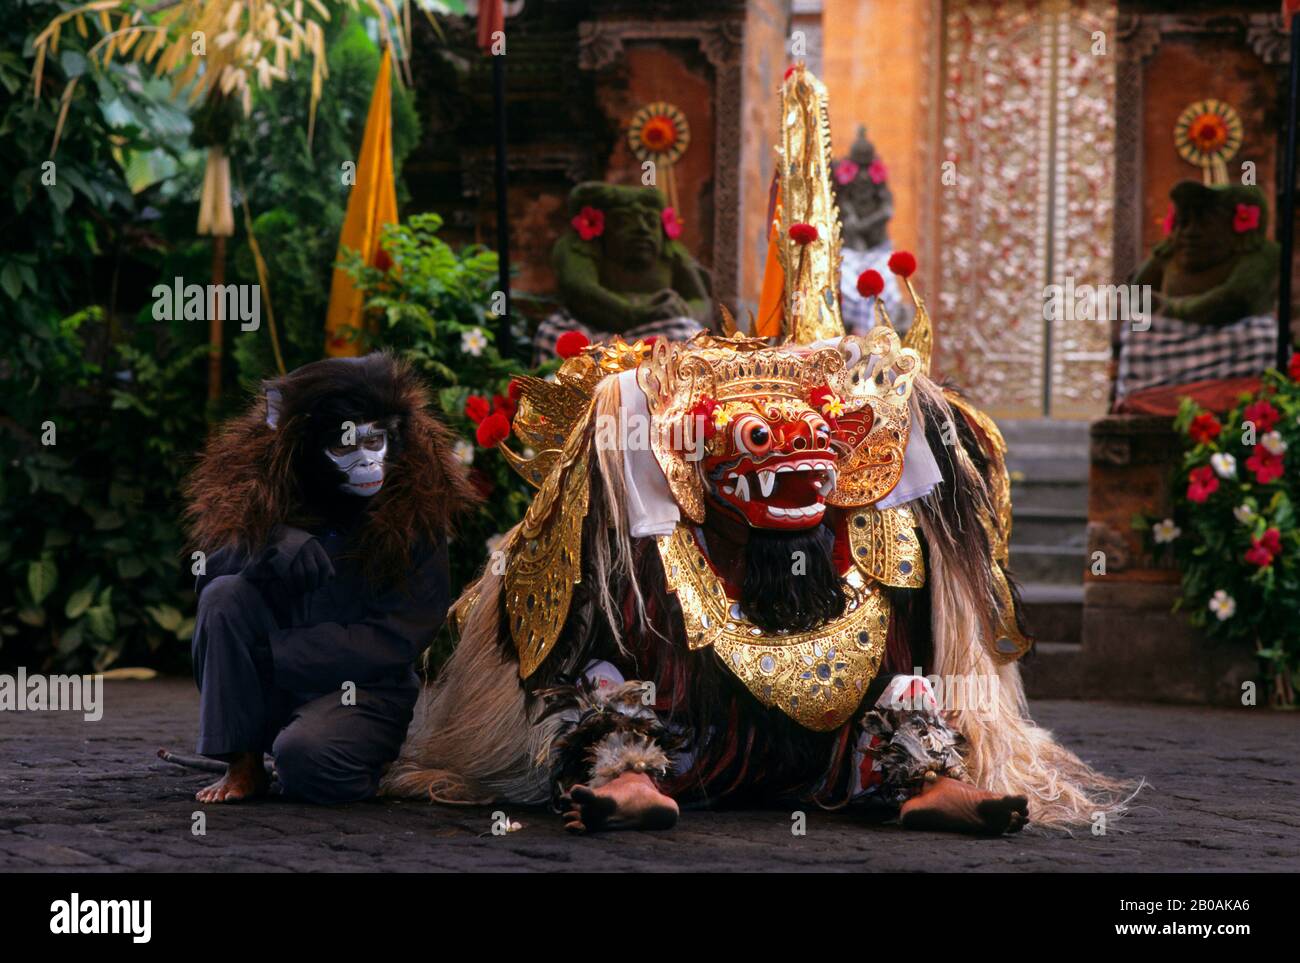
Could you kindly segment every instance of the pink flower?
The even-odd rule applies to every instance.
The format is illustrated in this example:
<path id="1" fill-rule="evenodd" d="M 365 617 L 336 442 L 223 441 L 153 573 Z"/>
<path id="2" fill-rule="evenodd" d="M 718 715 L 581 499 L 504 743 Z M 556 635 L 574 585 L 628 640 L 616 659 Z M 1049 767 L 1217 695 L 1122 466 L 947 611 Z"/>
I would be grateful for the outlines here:
<path id="1" fill-rule="evenodd" d="M 1186 497 L 1191 501 L 1198 504 L 1204 503 L 1219 487 L 1219 481 L 1211 467 L 1207 465 L 1193 470 L 1189 476 L 1189 484 Z"/>
<path id="2" fill-rule="evenodd" d="M 856 177 L 860 170 L 860 165 L 849 159 L 844 159 L 837 163 L 834 168 L 834 176 L 837 182 L 842 185 L 846 185 L 852 182 Z"/>
<path id="3" fill-rule="evenodd" d="M 1236 233 L 1242 233 L 1257 229 L 1260 223 L 1260 209 L 1259 205 L 1237 204 L 1233 224 L 1233 228 Z"/>
<path id="4" fill-rule="evenodd" d="M 682 230 L 681 224 L 674 207 L 668 206 L 661 213 L 661 221 L 665 235 L 670 239 L 675 240 L 680 237 Z"/>
<path id="5" fill-rule="evenodd" d="M 868 175 L 874 184 L 879 184 L 884 183 L 887 178 L 887 167 L 881 159 L 877 158 L 868 166 Z"/>
<path id="6" fill-rule="evenodd" d="M 603 211 L 586 205 L 570 222 L 582 240 L 589 241 L 604 234 L 605 220 Z"/>

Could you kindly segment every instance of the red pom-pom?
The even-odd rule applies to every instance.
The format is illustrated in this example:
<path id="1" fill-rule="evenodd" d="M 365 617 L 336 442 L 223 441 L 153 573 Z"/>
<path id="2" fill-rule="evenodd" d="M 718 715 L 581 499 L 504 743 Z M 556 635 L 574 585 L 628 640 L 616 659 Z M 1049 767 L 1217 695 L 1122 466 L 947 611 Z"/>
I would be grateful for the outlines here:
<path id="1" fill-rule="evenodd" d="M 566 359 L 574 357 L 590 344 L 589 338 L 580 331 L 568 331 L 558 337 L 556 344 L 556 351 L 559 356 Z"/>
<path id="2" fill-rule="evenodd" d="M 490 413 L 490 405 L 487 398 L 476 395 L 470 395 L 465 402 L 465 414 L 467 418 L 476 424 L 480 424 Z"/>
<path id="3" fill-rule="evenodd" d="M 508 420 L 512 420 L 515 414 L 517 406 L 515 401 L 508 397 L 499 394 L 493 396 L 492 411 L 501 413 Z"/>
<path id="4" fill-rule="evenodd" d="M 509 383 L 508 390 L 508 396 L 510 400 L 517 403 L 520 399 L 522 395 L 522 383 L 516 378 L 512 378 Z"/>
<path id="5" fill-rule="evenodd" d="M 718 430 L 713 416 L 718 406 L 717 402 L 704 395 L 690 411 L 691 419 L 702 419 L 702 429 L 705 440 L 711 440 Z"/>
<path id="6" fill-rule="evenodd" d="M 915 257 L 908 251 L 898 251 L 889 256 L 888 267 L 892 272 L 907 279 L 915 272 L 917 264 Z"/>
<path id="7" fill-rule="evenodd" d="M 801 245 L 806 245 L 816 240 L 819 235 L 817 228 L 811 224 L 803 223 L 796 223 L 791 226 L 789 230 L 789 235 L 792 240 Z"/>
<path id="8" fill-rule="evenodd" d="M 860 274 L 857 280 L 857 289 L 860 295 L 865 298 L 877 296 L 884 290 L 884 281 L 880 273 L 873 269 L 867 269 Z"/>
<path id="9" fill-rule="evenodd" d="M 476 441 L 481 447 L 488 448 L 494 447 L 507 439 L 511 432 L 510 424 L 504 415 L 498 412 L 487 416 L 479 425 L 476 431 Z"/>

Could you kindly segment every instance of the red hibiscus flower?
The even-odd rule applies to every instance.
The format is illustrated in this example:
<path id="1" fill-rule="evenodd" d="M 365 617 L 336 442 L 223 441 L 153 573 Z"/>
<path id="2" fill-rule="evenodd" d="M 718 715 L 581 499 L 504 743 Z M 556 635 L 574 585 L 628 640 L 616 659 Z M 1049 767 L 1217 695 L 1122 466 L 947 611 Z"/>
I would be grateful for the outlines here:
<path id="1" fill-rule="evenodd" d="M 1280 413 L 1268 400 L 1260 400 L 1246 407 L 1243 414 L 1244 420 L 1251 422 L 1255 425 L 1256 431 L 1260 434 L 1268 433 L 1276 424 L 1280 418 Z"/>
<path id="2" fill-rule="evenodd" d="M 1293 380 L 1300 381 L 1300 351 L 1292 354 L 1289 362 L 1288 371 L 1289 377 Z"/>
<path id="3" fill-rule="evenodd" d="M 703 396 L 689 412 L 693 430 L 700 429 L 701 423 L 697 420 L 702 418 L 702 427 L 703 435 L 706 441 L 713 438 L 718 429 L 713 416 L 719 404 L 708 396 Z"/>
<path id="4" fill-rule="evenodd" d="M 470 395 L 467 399 L 465 405 L 465 414 L 467 418 L 476 424 L 480 424 L 490 413 L 490 405 L 487 398 L 476 395 Z"/>
<path id="5" fill-rule="evenodd" d="M 1189 426 L 1188 433 L 1192 440 L 1199 444 L 1207 444 L 1221 433 L 1222 426 L 1214 415 L 1208 412 L 1203 412 L 1195 417 Z"/>
<path id="6" fill-rule="evenodd" d="M 1281 540 L 1280 531 L 1276 528 L 1269 528 L 1259 539 L 1257 544 L 1263 547 L 1275 556 L 1281 553 Z"/>
<path id="7" fill-rule="evenodd" d="M 602 235 L 605 227 L 605 217 L 603 211 L 589 206 L 584 206 L 576 216 L 570 222 L 582 240 L 587 241 L 591 240 Z"/>
<path id="8" fill-rule="evenodd" d="M 792 240 L 801 245 L 807 245 L 817 240 L 819 236 L 819 232 L 815 226 L 805 223 L 794 223 L 789 230 L 789 235 Z"/>
<path id="9" fill-rule="evenodd" d="M 680 237 L 682 231 L 682 227 L 674 207 L 668 206 L 661 213 L 661 221 L 664 233 L 670 239 L 675 240 Z"/>
<path id="10" fill-rule="evenodd" d="M 509 422 L 503 414 L 496 412 L 485 417 L 476 430 L 476 441 L 482 448 L 489 448 L 494 447 L 507 439 L 511 430 Z"/>
<path id="11" fill-rule="evenodd" d="M 1282 476 L 1284 472 L 1283 463 L 1283 456 L 1274 454 L 1261 446 L 1256 446 L 1256 450 L 1246 462 L 1247 467 L 1254 473 L 1258 484 L 1268 484 Z"/>
<path id="12" fill-rule="evenodd" d="M 493 400 L 493 412 L 502 414 L 508 420 L 512 420 L 516 411 L 516 402 L 508 396 L 494 395 Z"/>
<path id="13" fill-rule="evenodd" d="M 1219 489 L 1219 481 L 1211 466 L 1206 465 L 1193 470 L 1189 476 L 1189 484 L 1186 497 L 1191 501 L 1198 504 L 1203 503 Z"/>
<path id="14" fill-rule="evenodd" d="M 577 355 L 590 344 L 589 338 L 580 331 L 567 331 L 559 336 L 556 343 L 556 352 L 562 358 L 568 359 Z"/>
<path id="15" fill-rule="evenodd" d="M 1244 560 L 1261 568 L 1265 568 L 1271 566 L 1274 559 L 1272 554 L 1270 553 L 1258 543 L 1254 543 L 1251 548 L 1246 551 L 1244 556 Z"/>
<path id="16" fill-rule="evenodd" d="M 1271 566 L 1281 550 L 1280 530 L 1270 527 L 1259 539 L 1252 538 L 1251 548 L 1247 550 L 1244 557 L 1246 561 L 1262 568 Z"/>
<path id="17" fill-rule="evenodd" d="M 1260 209 L 1259 205 L 1237 204 L 1235 210 L 1233 228 L 1236 233 L 1242 233 L 1257 229 L 1260 222 Z"/>
<path id="18" fill-rule="evenodd" d="M 860 274 L 857 280 L 857 290 L 862 297 L 871 297 L 879 295 L 883 289 L 884 285 L 883 279 L 879 272 L 872 269 L 867 269 Z"/>

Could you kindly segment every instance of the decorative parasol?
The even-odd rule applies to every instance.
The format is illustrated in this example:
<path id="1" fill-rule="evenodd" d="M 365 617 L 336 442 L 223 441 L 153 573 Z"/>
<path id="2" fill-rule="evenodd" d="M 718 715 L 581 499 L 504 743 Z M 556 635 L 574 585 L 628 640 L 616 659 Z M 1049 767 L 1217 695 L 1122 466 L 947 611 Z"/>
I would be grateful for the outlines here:
<path id="1" fill-rule="evenodd" d="M 640 162 L 650 161 L 655 164 L 656 172 L 662 172 L 662 184 L 669 203 L 675 210 L 680 208 L 673 168 L 690 145 L 690 127 L 684 114 L 676 105 L 661 101 L 646 105 L 636 112 L 629 125 L 628 137 L 631 150 Z"/>
<path id="2" fill-rule="evenodd" d="M 1226 163 L 1236 155 L 1242 145 L 1243 129 L 1241 118 L 1235 109 L 1225 102 L 1212 98 L 1195 102 L 1183 110 L 1176 121 L 1174 133 L 1175 142 L 1179 155 L 1188 162 L 1202 168 L 1204 184 L 1211 185 L 1228 183 Z"/>

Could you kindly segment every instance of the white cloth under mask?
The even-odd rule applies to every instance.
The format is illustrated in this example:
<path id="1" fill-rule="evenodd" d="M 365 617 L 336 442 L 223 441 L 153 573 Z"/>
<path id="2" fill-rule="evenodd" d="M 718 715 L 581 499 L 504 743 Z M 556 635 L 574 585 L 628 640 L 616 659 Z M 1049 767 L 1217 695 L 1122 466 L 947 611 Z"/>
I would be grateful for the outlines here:
<path id="1" fill-rule="evenodd" d="M 649 446 L 633 449 L 623 441 L 623 467 L 629 531 L 632 538 L 671 535 L 682 517 L 662 469 Z M 650 416 L 645 395 L 637 381 L 637 369 L 631 369 L 618 374 L 622 425 L 633 426 L 643 419 L 643 424 L 650 425 Z"/>

